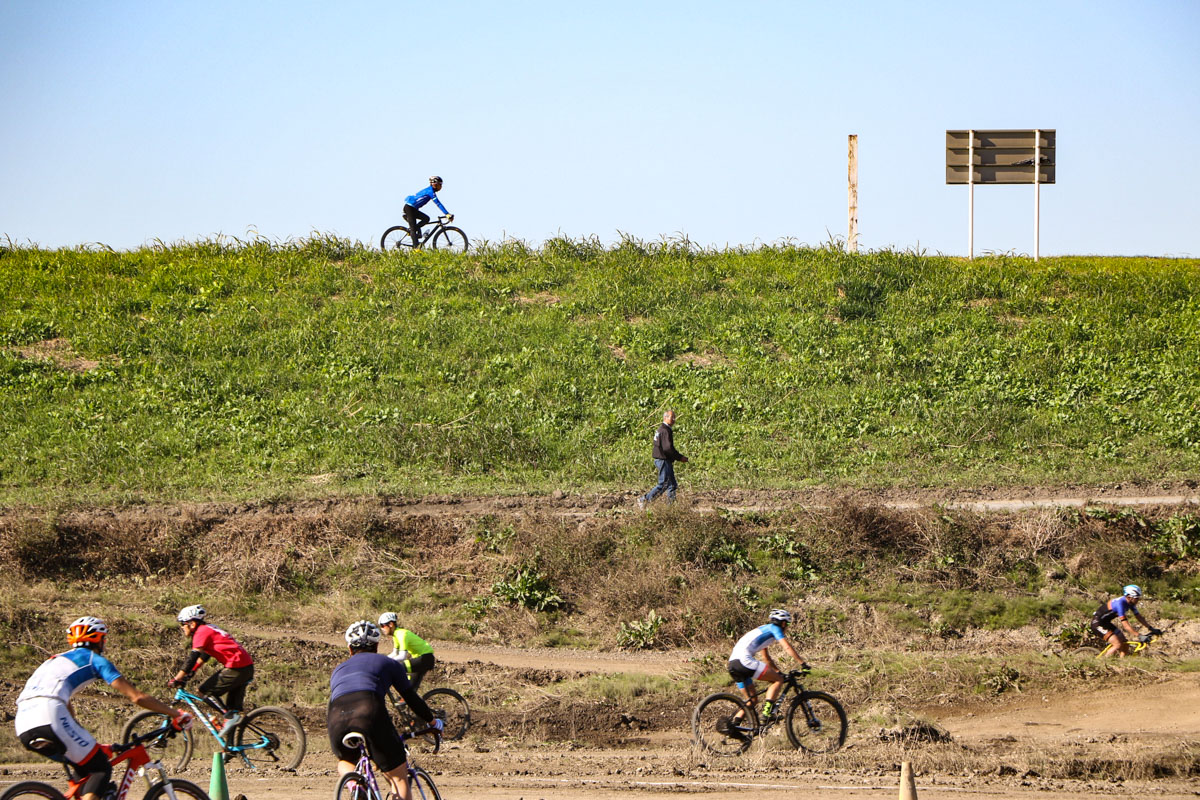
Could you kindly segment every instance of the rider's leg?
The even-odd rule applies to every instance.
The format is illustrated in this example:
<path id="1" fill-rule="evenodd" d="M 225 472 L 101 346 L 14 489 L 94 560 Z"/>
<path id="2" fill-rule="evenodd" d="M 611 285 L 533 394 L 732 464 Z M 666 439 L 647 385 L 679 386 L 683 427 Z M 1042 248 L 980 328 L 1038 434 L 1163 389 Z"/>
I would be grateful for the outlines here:
<path id="1" fill-rule="evenodd" d="M 1119 654 L 1119 657 L 1124 657 L 1130 654 L 1129 646 L 1125 637 L 1119 630 L 1114 630 L 1104 637 L 1109 644 L 1108 650 L 1104 653 L 1105 657 L 1111 657 L 1115 654 Z"/>
<path id="2" fill-rule="evenodd" d="M 71 766 L 75 779 L 84 781 L 79 791 L 79 800 L 98 800 L 104 793 L 112 774 L 111 766 L 103 751 L 97 747 L 93 755 L 82 763 L 78 764 L 72 763 Z"/>
<path id="3" fill-rule="evenodd" d="M 406 204 L 404 208 L 404 217 L 408 225 L 413 247 L 420 245 L 420 230 L 422 226 L 430 221 L 430 217 L 412 206 Z"/>
<path id="4" fill-rule="evenodd" d="M 779 672 L 768 665 L 766 665 L 759 677 L 760 680 L 772 682 L 765 693 L 764 713 L 774 713 L 774 702 L 783 690 L 785 679 Z"/>
<path id="5" fill-rule="evenodd" d="M 407 772 L 407 763 L 405 762 L 395 769 L 384 772 L 392 786 L 395 793 L 399 796 L 401 800 L 410 800 L 410 790 Z"/>
<path id="6" fill-rule="evenodd" d="M 408 662 L 410 673 L 410 682 L 414 690 L 418 690 L 424 677 L 433 667 L 435 663 L 434 653 L 427 653 L 415 658 L 410 658 Z"/>

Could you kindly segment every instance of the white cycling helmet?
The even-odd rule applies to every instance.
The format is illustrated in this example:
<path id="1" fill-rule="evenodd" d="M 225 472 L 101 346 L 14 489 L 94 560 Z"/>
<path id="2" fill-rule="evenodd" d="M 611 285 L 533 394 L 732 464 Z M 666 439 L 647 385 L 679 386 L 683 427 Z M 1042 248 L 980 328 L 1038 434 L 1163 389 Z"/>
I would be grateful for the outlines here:
<path id="1" fill-rule="evenodd" d="M 1139 599 L 1142 595 L 1142 589 L 1137 585 L 1131 584 L 1125 586 L 1123 590 L 1124 596 L 1133 599 Z"/>
<path id="2" fill-rule="evenodd" d="M 368 620 L 361 620 L 352 624 L 345 632 L 345 641 L 351 648 L 356 649 L 366 648 L 378 644 L 382 635 L 378 625 Z"/>
<path id="3" fill-rule="evenodd" d="M 769 619 L 771 622 L 780 623 L 790 623 L 793 621 L 793 617 L 791 613 L 784 609 L 775 609 L 770 612 Z"/>
<path id="4" fill-rule="evenodd" d="M 382 613 L 378 620 L 378 625 L 382 626 L 386 624 L 398 624 L 398 617 L 396 613 L 391 611 Z"/>
<path id="5" fill-rule="evenodd" d="M 181 624 L 191 621 L 204 621 L 206 617 L 206 609 L 201 605 L 197 604 L 186 607 L 179 612 L 177 616 L 177 621 Z"/>

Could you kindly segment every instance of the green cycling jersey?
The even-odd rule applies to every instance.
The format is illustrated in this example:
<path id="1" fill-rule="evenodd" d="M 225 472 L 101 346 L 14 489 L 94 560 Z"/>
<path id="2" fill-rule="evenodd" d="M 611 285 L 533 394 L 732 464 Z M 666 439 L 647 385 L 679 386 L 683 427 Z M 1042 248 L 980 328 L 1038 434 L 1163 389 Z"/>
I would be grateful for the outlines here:
<path id="1" fill-rule="evenodd" d="M 409 659 L 433 652 L 433 648 L 423 639 L 410 630 L 397 628 L 393 634 L 395 653 L 407 653 Z"/>

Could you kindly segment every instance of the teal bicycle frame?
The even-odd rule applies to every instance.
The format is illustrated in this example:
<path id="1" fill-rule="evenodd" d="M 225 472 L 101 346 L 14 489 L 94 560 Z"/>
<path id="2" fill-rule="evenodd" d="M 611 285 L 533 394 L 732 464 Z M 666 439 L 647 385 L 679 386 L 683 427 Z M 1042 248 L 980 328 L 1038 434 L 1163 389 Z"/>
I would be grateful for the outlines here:
<path id="1" fill-rule="evenodd" d="M 246 751 L 264 749 L 271 747 L 271 741 L 266 734 L 255 729 L 258 734 L 257 740 L 252 743 L 237 745 L 225 741 L 219 731 L 198 704 L 203 704 L 223 715 L 228 711 L 212 698 L 189 692 L 182 688 L 177 688 L 174 700 L 185 703 L 191 709 L 196 720 L 200 721 L 217 742 L 219 747 L 229 756 L 240 756 L 247 766 L 253 769 L 257 769 L 246 755 Z M 237 725 L 245 727 L 246 721 L 244 720 Z M 229 731 L 231 735 L 236 728 Z"/>

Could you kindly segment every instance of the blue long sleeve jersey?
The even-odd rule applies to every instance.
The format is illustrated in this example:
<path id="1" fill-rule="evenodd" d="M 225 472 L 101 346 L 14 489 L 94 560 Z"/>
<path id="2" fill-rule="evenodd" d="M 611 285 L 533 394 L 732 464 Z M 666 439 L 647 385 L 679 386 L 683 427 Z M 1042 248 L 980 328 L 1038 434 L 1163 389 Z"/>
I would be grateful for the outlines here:
<path id="1" fill-rule="evenodd" d="M 429 186 L 412 195 L 406 197 L 405 203 L 419 209 L 431 200 L 436 204 L 443 214 L 449 214 L 447 210 L 437 197 L 432 187 L 433 186 Z"/>

